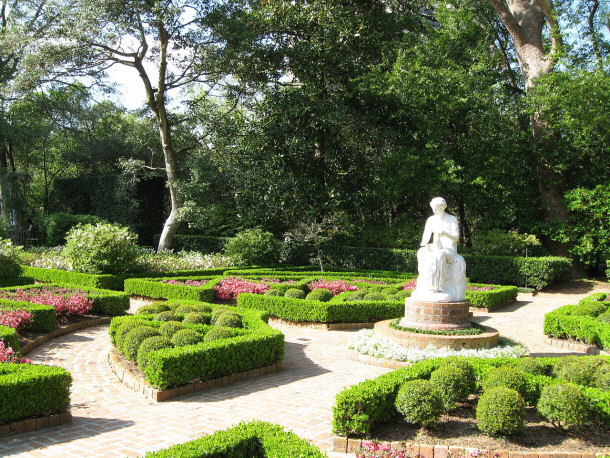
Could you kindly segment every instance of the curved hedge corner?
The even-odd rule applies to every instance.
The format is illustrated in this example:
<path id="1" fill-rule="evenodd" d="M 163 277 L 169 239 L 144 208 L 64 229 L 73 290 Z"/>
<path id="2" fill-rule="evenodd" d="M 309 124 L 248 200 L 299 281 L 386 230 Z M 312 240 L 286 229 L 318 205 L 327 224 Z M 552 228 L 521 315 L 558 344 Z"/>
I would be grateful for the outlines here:
<path id="1" fill-rule="evenodd" d="M 20 352 L 20 347 L 19 336 L 16 330 L 10 327 L 0 325 L 0 341 L 4 342 L 5 346 L 11 347 L 15 352 Z"/>
<path id="2" fill-rule="evenodd" d="M 54 307 L 49 305 L 35 304 L 29 302 L 19 301 L 15 301 L 7 299 L 0 299 L 0 310 L 23 310 L 32 314 L 32 321 L 25 329 L 35 332 L 46 333 L 55 330 L 56 326 L 56 311 Z"/>
<path id="3" fill-rule="evenodd" d="M 433 371 L 449 358 L 438 358 L 419 362 L 408 367 L 399 369 L 376 378 L 367 380 L 353 386 L 346 388 L 337 395 L 335 404 L 333 408 L 333 432 L 342 436 L 364 435 L 370 432 L 372 428 L 397 416 L 397 411 L 394 405 L 398 391 L 404 382 L 416 379 L 428 379 Z M 588 403 L 596 419 L 605 426 L 610 426 L 610 392 L 590 387 L 582 387 Z M 486 359 L 472 358 L 464 358 L 473 366 L 477 379 L 484 379 L 487 374 L 496 367 L 519 364 L 519 359 L 509 358 Z M 544 387 L 558 382 L 562 379 L 541 375 L 526 374 L 526 398 L 535 401 Z M 562 358 L 536 358 L 542 365 L 552 369 L 553 365 Z M 590 357 L 594 358 L 603 358 L 610 362 L 610 357 Z"/>
<path id="4" fill-rule="evenodd" d="M 70 373 L 63 368 L 40 365 L 3 363 L 0 369 L 0 424 L 37 416 L 48 415 L 67 410 L 70 402 L 69 394 L 72 381 Z"/>
<path id="5" fill-rule="evenodd" d="M 543 333 L 551 337 L 562 338 L 574 340 L 578 340 L 590 345 L 595 345 L 605 350 L 610 350 L 610 322 L 600 320 L 598 317 L 610 310 L 610 301 L 606 301 L 610 294 L 602 293 L 597 293 L 587 297 L 580 301 L 578 305 L 567 305 L 546 314 L 545 316 Z"/>
<path id="6" fill-rule="evenodd" d="M 270 327 L 267 323 L 268 315 L 259 311 L 236 308 L 234 310 L 241 315 L 244 329 L 235 329 L 236 336 L 192 345 L 181 346 L 153 351 L 147 355 L 147 364 L 144 370 L 146 381 L 159 390 L 184 385 L 196 380 L 206 381 L 265 366 L 282 361 L 284 354 L 284 336 L 281 332 Z M 137 315 L 113 318 L 109 331 L 113 344 L 119 326 L 126 321 L 136 320 L 144 326 L 158 327 L 161 323 L 153 320 L 153 315 Z M 195 329 L 210 328 L 210 326 L 193 324 L 185 326 Z M 188 304 L 188 301 L 167 302 L 175 309 L 178 304 Z M 203 303 L 213 309 L 224 306 Z"/>
<path id="7" fill-rule="evenodd" d="M 159 299 L 166 299 L 187 300 L 205 302 L 212 302 L 214 299 L 214 292 L 213 287 L 220 281 L 222 277 L 216 276 L 193 276 L 189 277 L 161 277 L 153 279 L 147 278 L 134 278 L 125 280 L 125 292 L 131 295 L 136 295 Z M 193 280 L 207 280 L 207 283 L 199 287 L 177 284 L 163 283 L 162 280 L 170 280 L 183 281 L 188 279 Z"/>
<path id="8" fill-rule="evenodd" d="M 259 421 L 254 421 L 247 423 L 243 423 L 228 429 L 219 431 L 192 441 L 177 445 L 155 452 L 149 452 L 144 456 L 152 458 L 179 457 L 186 458 L 193 457 L 235 457 L 239 456 L 256 458 L 269 457 L 283 457 L 320 458 L 326 456 L 319 449 L 292 433 L 284 430 L 281 426 Z"/>
<path id="9" fill-rule="evenodd" d="M 404 316 L 404 303 L 397 301 L 368 301 L 336 302 L 323 302 L 314 300 L 298 299 L 276 296 L 267 296 L 256 294 L 242 293 L 237 296 L 237 303 L 240 307 L 265 311 L 271 316 L 293 321 L 328 323 L 343 323 L 372 322 Z"/>
<path id="10" fill-rule="evenodd" d="M 482 308 L 486 308 L 488 311 L 507 303 L 516 300 L 518 292 L 518 288 L 515 286 L 487 285 L 477 284 L 473 286 L 494 286 L 495 289 L 487 291 L 466 291 L 465 297 L 472 307 Z"/>

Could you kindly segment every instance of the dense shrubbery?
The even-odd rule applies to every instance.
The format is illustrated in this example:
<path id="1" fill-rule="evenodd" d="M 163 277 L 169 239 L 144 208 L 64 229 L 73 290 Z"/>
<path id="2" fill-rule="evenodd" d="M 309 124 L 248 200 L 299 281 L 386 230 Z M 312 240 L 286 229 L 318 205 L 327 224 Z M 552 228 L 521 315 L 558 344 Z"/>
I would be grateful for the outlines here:
<path id="1" fill-rule="evenodd" d="M 426 380 L 416 379 L 407 382 L 401 386 L 397 394 L 395 404 L 396 410 L 401 413 L 405 421 L 411 423 L 420 424 L 426 427 L 434 427 L 446 409 L 444 405 L 442 393 L 436 385 Z"/>
<path id="2" fill-rule="evenodd" d="M 518 433 L 523 429 L 525 416 L 525 404 L 521 395 L 516 391 L 512 389 L 499 386 L 485 391 L 479 398 L 476 411 L 477 426 L 483 433 L 491 435 L 510 435 Z"/>
<path id="3" fill-rule="evenodd" d="M 562 426 L 566 427 L 572 425 L 578 426 L 588 421 L 590 414 L 587 403 L 587 400 L 581 389 L 575 385 L 561 383 L 544 387 L 537 405 L 538 412 L 556 426 Z"/>
<path id="4" fill-rule="evenodd" d="M 472 237 L 472 254 L 499 256 L 524 256 L 527 254 L 530 256 L 537 256 L 544 251 L 538 238 L 532 234 L 521 234 L 515 231 L 506 232 L 499 229 L 493 229 L 485 233 L 475 233 Z"/>
<path id="5" fill-rule="evenodd" d="M 19 276 L 22 272 L 20 255 L 21 253 L 21 247 L 15 247 L 9 239 L 0 239 L 0 279 L 20 277 Z"/>
<path id="6" fill-rule="evenodd" d="M 234 237 L 229 240 L 225 246 L 225 254 L 235 260 L 236 264 L 245 265 L 270 265 L 277 264 L 279 260 L 281 245 L 280 241 L 271 234 L 260 229 L 250 229 L 239 233 Z"/>
<path id="7" fill-rule="evenodd" d="M 88 224 L 95 225 L 99 223 L 106 223 L 108 222 L 96 216 L 79 214 L 71 214 L 59 212 L 50 214 L 46 217 L 44 223 L 40 229 L 46 246 L 53 246 L 64 245 L 66 242 L 66 236 L 71 229 L 79 224 L 84 225 Z"/>

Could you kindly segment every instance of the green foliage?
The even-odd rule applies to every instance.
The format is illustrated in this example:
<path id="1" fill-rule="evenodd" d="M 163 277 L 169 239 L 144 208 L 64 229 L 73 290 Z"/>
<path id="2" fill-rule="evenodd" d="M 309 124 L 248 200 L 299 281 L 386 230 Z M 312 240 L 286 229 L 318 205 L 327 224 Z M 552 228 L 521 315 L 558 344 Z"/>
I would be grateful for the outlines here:
<path id="1" fill-rule="evenodd" d="M 0 375 L 0 424 L 6 423 L 38 416 L 48 415 L 68 410 L 70 403 L 70 388 L 72 381 L 70 373 L 63 368 L 50 366 L 30 364 L 20 364 L 4 363 Z"/>
<path id="2" fill-rule="evenodd" d="M 290 298 L 301 299 L 305 299 L 306 295 L 304 291 L 300 289 L 296 288 L 290 288 L 285 292 L 284 297 Z"/>
<path id="3" fill-rule="evenodd" d="M 527 358 L 520 358 L 517 360 L 516 367 L 521 370 L 527 374 L 548 376 L 551 373 L 552 367 L 543 363 L 539 358 L 525 357 Z"/>
<path id="4" fill-rule="evenodd" d="M 19 336 L 16 330 L 11 327 L 5 326 L 0 326 L 0 341 L 4 342 L 5 346 L 11 347 L 15 352 L 19 352 L 20 346 Z"/>
<path id="5" fill-rule="evenodd" d="M 246 265 L 270 265 L 278 263 L 280 254 L 280 242 L 271 233 L 258 229 L 249 229 L 238 234 L 229 240 L 225 246 L 225 254 L 233 258 L 237 264 Z"/>
<path id="6" fill-rule="evenodd" d="M 508 366 L 504 366 L 493 370 L 486 377 L 483 381 L 483 388 L 485 391 L 499 387 L 507 388 L 518 392 L 521 396 L 525 397 L 527 393 L 527 380 L 524 372 L 515 367 Z"/>
<path id="7" fill-rule="evenodd" d="M 593 378 L 595 388 L 605 391 L 610 391 L 610 364 L 606 364 L 599 367 L 596 372 Z"/>
<path id="8" fill-rule="evenodd" d="M 309 443 L 290 432 L 286 432 L 282 427 L 259 421 L 254 421 L 247 423 L 242 423 L 226 430 L 222 430 L 195 440 L 146 454 L 146 458 L 164 458 L 177 457 L 188 458 L 205 457 L 216 458 L 249 457 L 254 458 L 273 457 L 321 458 L 327 455 Z"/>
<path id="9" fill-rule="evenodd" d="M 215 340 L 224 339 L 230 338 L 236 335 L 232 328 L 220 327 L 215 326 L 206 333 L 203 338 L 203 342 L 210 342 Z"/>
<path id="10" fill-rule="evenodd" d="M 484 433 L 490 435 L 510 435 L 518 433 L 523 429 L 525 414 L 525 404 L 521 395 L 515 390 L 508 388 L 499 386 L 485 391 L 479 398 L 476 411 L 477 428 Z"/>
<path id="11" fill-rule="evenodd" d="M 127 334 L 132 330 L 136 328 L 140 327 L 144 325 L 145 321 L 142 319 L 120 320 L 114 319 L 113 318 L 112 323 L 110 328 L 111 340 L 119 352 L 123 353 L 122 349 L 124 340 Z"/>
<path id="12" fill-rule="evenodd" d="M 363 300 L 370 301 L 381 301 L 388 300 L 387 296 L 385 294 L 378 292 L 371 292 L 366 294 L 363 298 Z"/>
<path id="13" fill-rule="evenodd" d="M 170 311 L 170 307 L 166 303 L 160 302 L 154 302 L 154 303 L 143 306 L 137 309 L 136 315 L 144 315 L 155 314 L 166 311 Z"/>
<path id="14" fill-rule="evenodd" d="M 140 325 L 139 327 L 136 327 L 125 334 L 122 344 L 121 349 L 126 358 L 133 361 L 137 360 L 138 351 L 140 346 L 145 339 L 155 336 L 159 336 L 159 331 L 155 328 Z"/>
<path id="15" fill-rule="evenodd" d="M 515 231 L 506 232 L 499 229 L 492 229 L 484 233 L 477 233 L 472 236 L 472 253 L 480 255 L 505 256 L 525 256 L 527 248 L 529 256 L 535 255 L 533 248 L 541 246 L 540 242 L 536 236 L 532 234 L 520 234 Z"/>
<path id="16" fill-rule="evenodd" d="M 177 321 L 177 318 L 172 311 L 164 311 L 158 313 L 154 315 L 154 320 L 162 322 Z"/>
<path id="17" fill-rule="evenodd" d="M 311 301 L 317 301 L 326 302 L 334 297 L 331 291 L 327 289 L 323 288 L 316 288 L 307 294 L 305 299 Z"/>
<path id="18" fill-rule="evenodd" d="M 137 270 L 137 258 L 138 254 L 136 237 L 128 229 L 118 225 L 106 224 L 95 225 L 87 224 L 77 226 L 71 229 L 66 237 L 66 245 L 61 254 L 66 257 L 72 265 L 73 269 L 86 273 L 99 274 L 109 273 L 110 274 L 127 272 Z"/>
<path id="19" fill-rule="evenodd" d="M 569 356 L 562 358 L 555 364 L 552 372 L 553 376 L 577 384 L 587 386 L 595 386 L 597 371 L 603 366 L 610 367 L 610 363 L 598 358 L 592 357 Z"/>
<path id="20" fill-rule="evenodd" d="M 66 236 L 71 229 L 78 225 L 87 225 L 85 224 L 95 225 L 99 223 L 108 223 L 101 218 L 91 215 L 81 214 L 71 214 L 59 212 L 50 214 L 46 217 L 43 225 L 46 232 L 45 237 L 45 242 L 47 246 L 53 246 L 64 245 L 66 242 Z"/>
<path id="21" fill-rule="evenodd" d="M 192 324 L 210 324 L 211 322 L 210 315 L 206 315 L 202 313 L 198 312 L 191 312 L 184 315 L 183 323 Z"/>
<path id="22" fill-rule="evenodd" d="M 114 275 L 105 274 L 101 275 L 84 273 L 71 271 L 66 271 L 58 269 L 31 267 L 30 266 L 23 266 L 24 275 L 32 276 L 37 281 L 46 283 L 67 284 L 71 284 L 80 287 L 89 287 L 113 290 L 123 290 L 123 279 Z"/>
<path id="23" fill-rule="evenodd" d="M 22 274 L 21 261 L 21 247 L 13 246 L 12 242 L 8 239 L 0 239 L 0 279 L 18 277 Z"/>
<path id="24" fill-rule="evenodd" d="M 194 345 L 199 343 L 203 341 L 203 336 L 197 332 L 191 329 L 181 329 L 174 333 L 171 339 L 172 345 L 177 346 Z"/>
<path id="25" fill-rule="evenodd" d="M 271 289 L 266 291 L 265 291 L 264 295 L 271 296 L 281 296 L 282 294 L 282 292 L 280 290 L 276 289 Z"/>
<path id="26" fill-rule="evenodd" d="M 493 285 L 494 289 L 487 291 L 466 291 L 465 297 L 473 307 L 485 308 L 489 311 L 499 306 L 516 300 L 518 292 L 518 288 L 514 286 L 505 286 Z M 475 284 L 475 286 L 488 286 L 490 285 Z"/>
<path id="27" fill-rule="evenodd" d="M 431 382 L 426 380 L 416 379 L 404 383 L 399 390 L 396 396 L 395 407 L 397 411 L 403 415 L 405 421 L 411 423 L 420 424 L 425 427 L 434 427 L 444 412 L 445 410 L 442 394 L 438 386 Z"/>
<path id="28" fill-rule="evenodd" d="M 172 342 L 167 336 L 162 335 L 160 336 L 155 336 L 149 337 L 143 340 L 139 347 L 137 354 L 137 364 L 140 370 L 144 370 L 147 364 L 147 359 L 149 352 L 159 350 L 165 348 L 170 348 L 173 346 Z"/>
<path id="29" fill-rule="evenodd" d="M 577 426 L 587 422 L 590 417 L 587 400 L 581 389 L 577 385 L 561 383 L 545 387 L 542 391 L 537 406 L 538 412 L 555 426 L 562 426 L 567 427 L 572 425 Z"/>
<path id="30" fill-rule="evenodd" d="M 141 278 L 136 278 L 126 279 L 124 288 L 127 293 L 134 295 L 156 298 L 210 302 L 214 301 L 214 294 L 213 287 L 222 277 L 201 276 L 185 277 L 181 276 L 179 277 L 162 277 L 157 279 Z M 197 280 L 207 280 L 207 282 L 200 287 L 177 284 L 166 283 L 161 280 L 169 280 L 184 281 L 188 279 Z"/>
<path id="31" fill-rule="evenodd" d="M 182 322 L 176 321 L 164 321 L 159 328 L 160 335 L 165 337 L 171 339 L 174 334 L 178 331 L 187 328 Z"/>
<path id="32" fill-rule="evenodd" d="M 239 315 L 231 313 L 224 313 L 219 315 L 214 324 L 217 326 L 221 326 L 235 328 L 240 328 L 243 326 L 241 317 Z"/>
<path id="33" fill-rule="evenodd" d="M 437 390 L 441 398 L 444 410 L 450 410 L 456 407 L 457 403 L 466 400 L 471 393 L 471 389 L 474 384 L 474 373 L 471 374 L 472 378 L 468 379 L 468 373 L 459 367 L 449 364 L 445 364 L 431 373 L 430 382 Z"/>
<path id="34" fill-rule="evenodd" d="M 212 325 L 216 325 L 218 319 L 221 315 L 228 314 L 236 314 L 235 309 L 224 306 L 219 306 L 212 311 L 211 316 L 211 323 Z"/>
<path id="35" fill-rule="evenodd" d="M 0 310 L 23 310 L 32 314 L 32 321 L 25 329 L 35 332 L 46 333 L 50 332 L 56 329 L 56 311 L 54 307 L 49 305 L 35 304 L 27 302 L 4 299 L 0 299 Z"/>

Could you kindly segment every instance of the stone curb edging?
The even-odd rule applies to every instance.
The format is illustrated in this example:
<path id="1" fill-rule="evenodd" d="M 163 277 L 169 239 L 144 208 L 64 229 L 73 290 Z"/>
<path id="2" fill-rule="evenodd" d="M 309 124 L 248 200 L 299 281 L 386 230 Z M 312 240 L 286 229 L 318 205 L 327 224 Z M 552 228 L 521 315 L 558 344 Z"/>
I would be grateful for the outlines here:
<path id="1" fill-rule="evenodd" d="M 366 329 L 372 329 L 375 323 L 324 323 L 318 322 L 294 321 L 270 316 L 268 322 L 282 325 L 286 325 L 316 329 L 327 330 L 343 330 Z"/>
<path id="2" fill-rule="evenodd" d="M 574 342 L 567 340 L 563 339 L 559 339 L 548 337 L 546 343 L 547 344 L 556 347 L 563 348 L 579 352 L 583 352 L 587 355 L 610 355 L 610 352 L 602 350 L 600 348 L 579 342 Z"/>
<path id="3" fill-rule="evenodd" d="M 388 368 L 392 369 L 396 369 L 409 366 L 414 363 L 403 361 L 399 361 L 375 357 L 375 356 L 363 354 L 355 350 L 347 348 L 346 355 L 347 359 L 374 366 Z"/>
<path id="4" fill-rule="evenodd" d="M 408 452 L 408 456 L 422 458 L 447 458 L 450 456 L 460 456 L 460 453 L 466 452 L 467 456 L 477 456 L 481 458 L 595 458 L 607 455 L 602 452 L 589 452 L 581 453 L 575 452 L 543 451 L 539 452 L 533 451 L 516 452 L 504 450 L 486 451 L 470 447 L 462 447 L 439 445 L 432 445 L 413 443 L 380 441 L 375 444 L 402 449 Z M 340 436 L 333 436 L 333 452 L 344 453 L 353 453 L 358 449 L 362 447 L 362 444 L 370 441 L 366 439 L 357 439 Z"/>
<path id="5" fill-rule="evenodd" d="M 147 398 L 155 402 L 161 402 L 185 395 L 227 385 L 268 374 L 275 373 L 283 370 L 283 362 L 274 363 L 267 366 L 238 373 L 230 376 L 226 376 L 208 381 L 195 382 L 184 386 L 165 390 L 160 390 L 153 387 L 129 370 L 121 365 L 117 353 L 115 349 L 111 349 L 108 355 L 108 361 L 112 371 L 122 383 L 132 390 L 142 394 Z"/>
<path id="6" fill-rule="evenodd" d="M 38 337 L 21 348 L 20 352 L 23 357 L 39 346 L 55 338 L 86 328 L 104 324 L 109 324 L 113 317 L 104 317 L 102 318 L 96 318 L 75 323 L 72 324 L 64 328 L 60 328 Z"/>
<path id="7" fill-rule="evenodd" d="M 67 424 L 72 422 L 72 416 L 70 411 L 66 411 L 60 413 L 41 417 L 31 418 L 0 425 L 0 437 L 4 437 L 8 436 L 36 431 L 44 428 L 57 426 Z"/>

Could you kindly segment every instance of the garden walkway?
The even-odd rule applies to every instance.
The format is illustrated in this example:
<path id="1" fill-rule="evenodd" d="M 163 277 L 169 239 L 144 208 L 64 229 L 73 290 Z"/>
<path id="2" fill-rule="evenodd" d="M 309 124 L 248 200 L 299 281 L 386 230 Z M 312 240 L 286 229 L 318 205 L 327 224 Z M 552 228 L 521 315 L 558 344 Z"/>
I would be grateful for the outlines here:
<path id="1" fill-rule="evenodd" d="M 35 362 L 62 366 L 70 371 L 74 379 L 71 396 L 73 420 L 72 424 L 0 439 L 0 456 L 104 456 L 138 456 L 146 452 L 193 439 L 245 420 L 259 419 L 283 425 L 327 451 L 331 449 L 331 426 L 334 397 L 344 387 L 381 374 L 389 370 L 351 361 L 345 358 L 346 341 L 350 333 L 345 331 L 328 331 L 277 325 L 286 335 L 286 351 L 284 371 L 160 403 L 154 403 L 129 390 L 111 372 L 107 360 L 110 344 L 107 326 L 98 326 L 56 339 L 30 353 L 28 357 Z M 608 283 L 570 282 L 536 295 L 520 294 L 518 302 L 492 313 L 475 313 L 476 320 L 500 330 L 501 334 L 525 343 L 535 355 L 565 353 L 563 349 L 546 345 L 542 330 L 544 313 L 569 303 L 573 303 L 595 291 L 610 291 Z"/>

